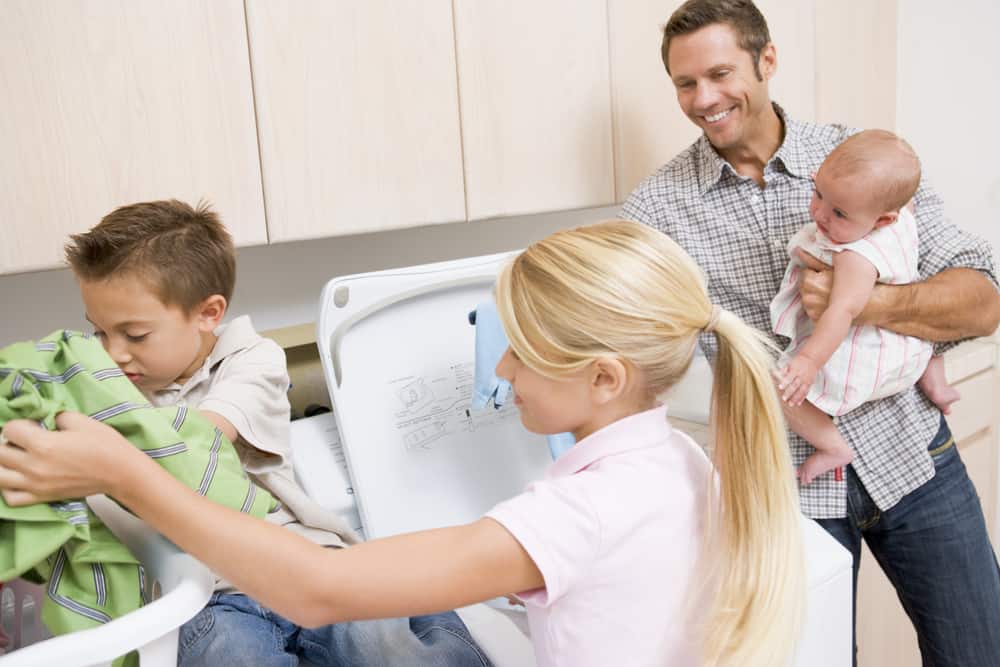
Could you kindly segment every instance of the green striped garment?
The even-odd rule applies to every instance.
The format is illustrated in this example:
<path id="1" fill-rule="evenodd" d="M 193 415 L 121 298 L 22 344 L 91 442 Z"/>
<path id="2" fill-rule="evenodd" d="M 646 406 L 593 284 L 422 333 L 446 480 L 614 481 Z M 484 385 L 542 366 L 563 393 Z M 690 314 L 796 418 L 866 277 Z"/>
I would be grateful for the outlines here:
<path id="1" fill-rule="evenodd" d="M 277 507 L 275 499 L 247 479 L 234 448 L 214 425 L 183 406 L 153 408 L 105 352 L 97 338 L 77 332 L 58 331 L 40 341 L 16 343 L 0 350 L 0 426 L 12 419 L 32 419 L 53 430 L 57 413 L 67 410 L 81 412 L 112 426 L 186 485 L 219 503 L 260 518 Z M 80 499 L 16 508 L 9 507 L 0 497 L 0 582 L 19 577 L 48 585 L 41 618 L 54 635 L 95 627 L 138 608 L 147 600 L 142 566 Z"/>

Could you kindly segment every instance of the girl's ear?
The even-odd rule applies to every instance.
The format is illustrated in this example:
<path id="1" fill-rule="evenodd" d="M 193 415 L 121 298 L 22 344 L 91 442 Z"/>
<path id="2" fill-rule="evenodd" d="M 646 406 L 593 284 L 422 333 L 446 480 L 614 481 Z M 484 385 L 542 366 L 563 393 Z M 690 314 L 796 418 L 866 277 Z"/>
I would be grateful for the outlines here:
<path id="1" fill-rule="evenodd" d="M 195 316 L 198 318 L 199 328 L 202 332 L 210 333 L 220 324 L 227 310 L 227 301 L 222 295 L 214 294 L 203 300 L 195 309 Z"/>
<path id="2" fill-rule="evenodd" d="M 591 373 L 591 391 L 594 401 L 599 404 L 607 403 L 621 396 L 626 390 L 629 377 L 628 370 L 621 360 L 611 357 L 600 357 L 593 363 Z"/>

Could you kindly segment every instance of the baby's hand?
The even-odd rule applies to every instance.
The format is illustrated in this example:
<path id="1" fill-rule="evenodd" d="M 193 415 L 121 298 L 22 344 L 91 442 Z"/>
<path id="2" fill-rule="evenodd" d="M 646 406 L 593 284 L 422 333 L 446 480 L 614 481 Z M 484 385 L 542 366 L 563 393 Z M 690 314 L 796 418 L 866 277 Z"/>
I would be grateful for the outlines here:
<path id="1" fill-rule="evenodd" d="M 805 399 L 818 371 L 818 366 L 810 359 L 802 355 L 797 355 L 787 365 L 780 374 L 778 386 L 783 401 L 789 405 L 794 406 L 800 405 Z"/>

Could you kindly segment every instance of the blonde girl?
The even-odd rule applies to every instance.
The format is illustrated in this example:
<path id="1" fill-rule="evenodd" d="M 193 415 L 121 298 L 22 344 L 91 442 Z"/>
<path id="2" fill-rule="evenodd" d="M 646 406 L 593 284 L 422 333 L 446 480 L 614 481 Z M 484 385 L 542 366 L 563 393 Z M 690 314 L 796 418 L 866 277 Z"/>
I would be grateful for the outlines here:
<path id="1" fill-rule="evenodd" d="M 391 537 L 331 552 L 293 534 L 206 501 L 177 482 L 109 427 L 77 414 L 60 414 L 60 432 L 47 432 L 28 422 L 10 422 L 3 431 L 13 445 L 0 446 L 0 489 L 11 504 L 107 492 L 251 596 L 301 625 L 319 625 L 343 620 L 414 615 L 452 608 L 514 592 L 525 601 L 539 665 L 685 665 L 774 666 L 788 662 L 803 611 L 804 567 L 796 492 L 779 405 L 770 376 L 771 361 L 758 334 L 735 316 L 709 303 L 701 271 L 675 243 L 644 225 L 616 220 L 555 234 L 529 247 L 502 271 L 496 285 L 497 306 L 511 345 L 496 370 L 513 385 L 523 425 L 538 433 L 573 432 L 578 444 L 552 464 L 545 477 L 472 524 Z M 690 438 L 671 428 L 655 398 L 684 375 L 703 331 L 718 340 L 713 397 L 714 468 Z"/>

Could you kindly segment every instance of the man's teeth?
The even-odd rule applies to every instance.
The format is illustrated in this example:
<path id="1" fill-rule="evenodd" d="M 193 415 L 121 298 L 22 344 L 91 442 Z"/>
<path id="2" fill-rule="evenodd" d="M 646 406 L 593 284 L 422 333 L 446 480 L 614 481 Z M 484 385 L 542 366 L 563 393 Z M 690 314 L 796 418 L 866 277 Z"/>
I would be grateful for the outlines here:
<path id="1" fill-rule="evenodd" d="M 716 122 L 726 117 L 731 111 L 730 109 L 718 113 L 718 114 L 707 116 L 704 118 L 709 122 Z"/>

